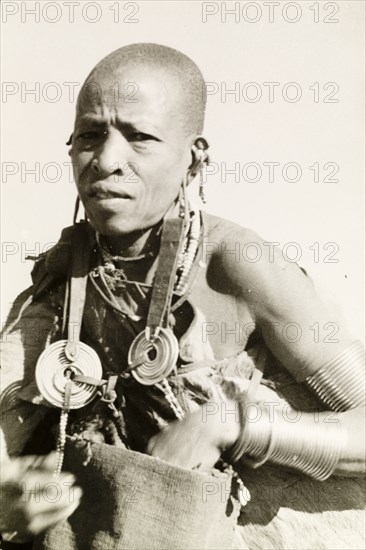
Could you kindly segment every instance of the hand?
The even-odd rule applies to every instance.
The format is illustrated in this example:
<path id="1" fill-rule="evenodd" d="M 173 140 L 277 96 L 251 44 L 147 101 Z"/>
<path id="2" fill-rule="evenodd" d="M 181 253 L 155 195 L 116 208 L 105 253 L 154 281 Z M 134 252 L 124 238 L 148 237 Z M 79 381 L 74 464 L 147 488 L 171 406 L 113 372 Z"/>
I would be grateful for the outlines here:
<path id="1" fill-rule="evenodd" d="M 1 497 L 2 503 L 0 521 L 0 527 L 4 540 L 20 543 L 31 540 L 34 536 L 57 523 L 62 521 L 72 514 L 79 504 L 82 490 L 74 485 L 75 479 L 73 475 L 68 473 L 63 473 L 57 478 L 52 474 L 56 464 L 56 452 L 44 457 L 29 456 L 12 459 L 1 463 Z"/>
<path id="2" fill-rule="evenodd" d="M 224 449 L 233 445 L 238 437 L 240 428 L 238 417 L 235 413 L 237 405 L 232 400 L 217 404 L 212 403 L 202 406 L 199 410 L 189 414 L 181 421 L 175 421 L 171 423 L 164 429 L 150 439 L 146 453 L 164 460 L 176 466 L 188 469 L 194 469 L 198 468 L 210 470 L 216 463 Z M 225 415 L 225 411 L 232 413 Z"/>

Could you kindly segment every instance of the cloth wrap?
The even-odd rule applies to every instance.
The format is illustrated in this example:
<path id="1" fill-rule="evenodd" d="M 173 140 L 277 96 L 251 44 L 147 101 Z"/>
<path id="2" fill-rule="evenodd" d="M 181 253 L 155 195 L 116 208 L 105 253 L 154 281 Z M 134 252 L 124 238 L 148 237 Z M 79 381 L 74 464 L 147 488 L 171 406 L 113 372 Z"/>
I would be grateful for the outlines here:
<path id="1" fill-rule="evenodd" d="M 91 458 L 86 468 L 83 463 L 88 453 L 84 442 L 68 442 L 65 458 L 65 470 L 74 472 L 83 491 L 82 503 L 68 520 L 49 530 L 35 541 L 33 550 L 135 550 L 146 548 L 153 550 L 218 549 L 232 549 L 234 529 L 238 514 L 230 499 L 231 475 L 217 470 L 207 473 L 182 469 L 150 456 L 104 444 L 91 443 Z"/>
<path id="2" fill-rule="evenodd" d="M 213 398 L 212 392 L 218 389 L 228 394 L 245 390 L 251 367 L 247 354 L 257 363 L 253 349 L 257 347 L 268 352 L 258 400 L 274 404 L 292 419 L 297 411 L 316 412 L 323 410 L 321 403 L 301 382 L 325 362 L 336 344 L 315 345 L 305 337 L 312 332 L 304 330 L 299 345 L 276 338 L 278 361 L 266 350 L 255 322 L 245 301 L 237 299 L 231 280 L 226 282 L 223 264 L 214 259 L 220 254 L 195 263 L 188 291 L 174 306 L 179 334 L 181 368 L 180 375 L 189 403 L 197 406 Z M 136 527 L 136 539 L 140 548 L 154 548 L 151 535 L 145 545 L 145 530 L 141 526 L 145 516 L 163 508 L 155 528 L 163 529 L 172 513 L 177 520 L 171 531 L 184 528 L 194 535 L 194 526 L 201 522 L 204 544 L 194 543 L 196 549 L 210 543 L 226 547 L 215 539 L 217 532 L 224 529 L 226 504 L 221 502 L 222 491 L 218 491 L 216 503 L 223 519 L 218 522 L 212 512 L 199 516 L 191 501 L 198 493 L 194 489 L 194 480 L 201 479 L 202 473 L 180 470 L 145 455 L 105 445 L 91 444 L 92 456 L 88 467 L 80 467 L 80 459 L 70 455 L 71 447 L 67 448 L 65 470 L 79 468 L 77 475 L 84 490 L 82 504 L 67 522 L 48 532 L 42 542 L 37 540 L 38 548 L 84 548 L 93 548 L 92 543 L 106 545 L 112 538 L 116 502 L 141 507 L 140 520 Z M 365 519 L 364 511 L 365 495 L 363 480 L 332 477 L 324 482 L 315 481 L 298 472 L 292 472 L 267 464 L 257 470 L 249 470 L 245 464 L 237 464 L 239 473 L 252 498 L 239 516 L 234 547 L 256 550 L 303 549 L 359 549 L 364 547 Z M 41 421 L 49 411 L 38 399 L 34 385 L 34 367 L 39 355 L 47 344 L 62 338 L 61 332 L 65 274 L 68 270 L 70 231 L 68 227 L 57 246 L 37 262 L 33 274 L 33 287 L 21 295 L 15 303 L 5 330 L 2 361 L 3 387 L 14 388 L 14 402 L 5 407 L 2 423 L 9 455 L 19 455 Z M 126 359 L 130 342 L 116 331 L 116 326 L 123 327 L 123 318 L 111 308 L 90 287 L 83 319 L 83 340 L 96 350 L 107 372 L 119 372 Z M 274 281 L 280 303 L 284 303 L 289 311 L 281 323 L 297 321 L 303 327 L 311 327 L 315 319 L 323 324 L 335 317 L 323 316 L 323 306 L 309 280 L 295 265 L 281 263 L 269 265 L 267 283 Z M 164 490 L 168 487 L 173 474 L 191 480 L 192 489 L 184 495 L 192 509 L 192 516 L 174 514 L 179 502 L 170 500 L 164 492 L 150 490 L 140 503 L 126 503 L 134 488 L 126 476 L 116 476 L 112 483 L 125 483 L 120 500 L 113 487 L 112 496 L 102 503 L 102 488 L 113 481 L 109 473 L 116 455 L 134 457 L 129 466 L 140 491 L 139 477 L 152 483 L 154 467 L 147 470 L 148 463 L 164 469 Z M 131 431 L 137 437 L 133 442 L 135 451 L 140 450 L 156 429 L 153 424 L 151 434 L 147 428 L 158 417 L 165 419 L 166 411 L 157 406 L 152 394 L 138 394 L 136 387 L 125 387 Z M 221 249 L 222 241 L 232 251 L 236 242 L 256 242 L 256 236 L 221 218 L 206 216 L 204 220 L 205 240 L 216 251 Z M 222 339 L 221 326 L 231 329 L 237 326 L 246 329 Z M 202 341 L 202 328 L 206 320 L 212 329 L 206 344 Z M 32 293 L 36 300 L 20 314 L 20 308 Z M 248 286 L 248 295 L 257 291 L 255 277 Z M 293 364 L 300 375 L 296 381 L 288 370 Z M 315 313 L 312 321 L 304 314 L 308 310 Z M 242 266 L 238 262 L 232 262 L 231 271 Z M 152 402 L 155 414 L 147 414 Z M 185 369 L 188 364 L 195 364 L 195 370 Z M 93 472 L 92 483 L 88 482 L 89 470 Z M 144 316 L 146 311 L 136 309 L 135 313 Z M 140 476 L 137 464 L 145 466 Z M 104 458 L 99 453 L 101 447 L 105 452 Z M 137 334 L 144 326 L 136 326 Z M 112 460 L 109 466 L 105 457 Z"/>

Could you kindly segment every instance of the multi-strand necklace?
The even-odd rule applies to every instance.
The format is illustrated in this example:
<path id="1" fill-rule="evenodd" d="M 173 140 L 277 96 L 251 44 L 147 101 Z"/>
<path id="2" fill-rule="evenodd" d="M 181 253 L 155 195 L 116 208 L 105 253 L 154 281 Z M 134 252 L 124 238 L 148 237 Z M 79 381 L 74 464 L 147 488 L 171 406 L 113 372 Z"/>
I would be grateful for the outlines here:
<path id="1" fill-rule="evenodd" d="M 179 254 L 177 271 L 174 288 L 174 292 L 179 295 L 183 295 L 187 288 L 188 282 L 192 267 L 197 251 L 200 237 L 201 225 L 200 211 L 197 209 L 191 209 L 189 214 L 190 218 L 186 229 L 184 241 L 182 249 Z M 115 266 L 124 262 L 141 260 L 154 256 L 154 252 L 150 251 L 144 254 L 132 257 L 128 257 L 117 255 L 113 255 L 108 249 L 101 234 L 97 233 L 96 238 L 103 264 L 103 272 L 107 275 L 106 279 L 109 287 L 112 292 L 119 288 L 124 288 L 129 281 L 123 268 Z"/>
<path id="2" fill-rule="evenodd" d="M 77 224 L 74 231 L 72 247 L 72 272 L 70 288 L 67 339 L 51 343 L 39 357 L 36 368 L 36 381 L 41 394 L 49 403 L 61 409 L 60 427 L 57 448 L 59 460 L 54 474 L 59 475 L 62 468 L 66 438 L 66 429 L 69 410 L 83 407 L 93 399 L 99 391 L 108 387 L 108 381 L 102 380 L 102 366 L 96 352 L 89 346 L 79 341 L 79 335 L 86 293 L 86 284 L 88 275 L 87 234 L 82 224 Z M 165 398 L 177 419 L 182 420 L 185 414 L 168 381 L 168 376 L 175 369 L 179 351 L 178 342 L 167 320 L 172 298 L 172 290 L 180 296 L 185 293 L 199 243 L 201 224 L 199 211 L 191 210 L 189 214 L 189 220 L 183 236 L 176 221 L 170 224 L 170 231 L 175 227 L 181 237 L 170 242 L 163 233 L 160 249 L 164 244 L 166 253 L 158 260 L 163 266 L 167 262 L 170 282 L 163 293 L 166 302 L 155 300 L 155 311 L 151 306 L 154 302 L 153 295 L 151 302 L 145 331 L 137 335 L 131 345 L 128 358 L 128 367 L 135 379 L 143 385 L 153 385 L 164 393 Z M 129 282 L 122 268 L 116 266 L 116 262 L 120 263 L 128 259 L 118 256 L 113 256 L 98 235 L 97 240 L 103 263 L 102 270 L 108 272 L 113 278 L 114 284 L 119 281 L 121 287 Z M 169 245 L 175 242 L 175 254 L 171 253 Z M 150 252 L 137 258 L 153 257 L 154 253 Z M 79 327 L 76 334 L 72 328 Z M 113 297 L 112 288 L 108 293 Z M 153 293 L 156 288 L 154 280 Z M 132 322 L 134 316 L 129 315 Z"/>
<path id="3" fill-rule="evenodd" d="M 128 357 L 129 369 L 136 380 L 143 385 L 153 385 L 163 392 L 166 400 L 176 416 L 180 421 L 184 416 L 184 412 L 179 402 L 174 394 L 167 378 L 172 370 L 176 365 L 179 350 L 177 341 L 171 329 L 160 326 L 156 335 L 152 338 L 148 328 L 137 336 L 131 345 Z M 198 248 L 201 228 L 200 211 L 191 209 L 189 213 L 189 220 L 185 228 L 183 241 L 177 253 L 178 256 L 174 281 L 174 292 L 180 296 L 184 294 L 187 288 L 191 271 Z M 103 271 L 108 275 L 105 279 L 111 294 L 116 287 L 125 287 L 129 282 L 123 268 L 115 266 L 126 261 L 125 257 L 111 254 L 101 236 L 97 234 L 97 240 L 103 264 Z M 134 260 L 140 260 L 155 255 L 150 251 L 148 254 L 135 256 Z M 132 257 L 126 260 L 131 261 Z"/>

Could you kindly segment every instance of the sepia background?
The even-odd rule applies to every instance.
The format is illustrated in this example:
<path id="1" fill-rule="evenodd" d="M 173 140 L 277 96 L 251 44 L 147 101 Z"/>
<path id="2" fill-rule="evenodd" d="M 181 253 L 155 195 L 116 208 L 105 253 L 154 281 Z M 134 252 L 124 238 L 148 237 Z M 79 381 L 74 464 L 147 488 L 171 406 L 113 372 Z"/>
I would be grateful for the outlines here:
<path id="1" fill-rule="evenodd" d="M 326 296 L 339 304 L 349 326 L 356 336 L 363 338 L 364 268 L 364 106 L 364 1 L 312 2 L 200 2 L 192 1 L 80 2 L 2 2 L 2 235 L 2 276 L 1 299 L 3 321 L 17 293 L 29 285 L 32 264 L 24 256 L 45 251 L 58 239 L 62 227 L 71 224 L 76 194 L 65 144 L 72 130 L 76 96 L 82 82 L 96 62 L 116 48 L 134 42 L 156 42 L 176 48 L 191 57 L 202 70 L 209 91 L 205 135 L 210 144 L 211 165 L 206 174 L 207 210 L 256 230 L 267 242 L 277 242 L 286 252 L 289 260 L 294 259 L 308 271 Z M 192 185 L 191 194 L 197 200 L 197 182 Z"/>

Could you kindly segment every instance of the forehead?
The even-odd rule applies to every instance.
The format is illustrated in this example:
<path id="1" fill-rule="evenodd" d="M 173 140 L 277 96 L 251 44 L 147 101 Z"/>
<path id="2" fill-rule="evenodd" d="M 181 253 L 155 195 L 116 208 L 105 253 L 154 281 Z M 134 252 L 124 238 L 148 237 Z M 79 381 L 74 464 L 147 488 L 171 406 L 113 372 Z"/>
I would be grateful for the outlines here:
<path id="1" fill-rule="evenodd" d="M 176 81 L 161 68 L 145 67 L 122 67 L 112 70 L 106 68 L 96 71 L 84 85 L 79 95 L 77 110 L 77 119 L 90 115 L 94 118 L 115 117 L 121 118 L 132 125 L 142 119 L 155 124 L 163 124 L 174 118 L 181 118 L 183 104 L 181 91 Z"/>

